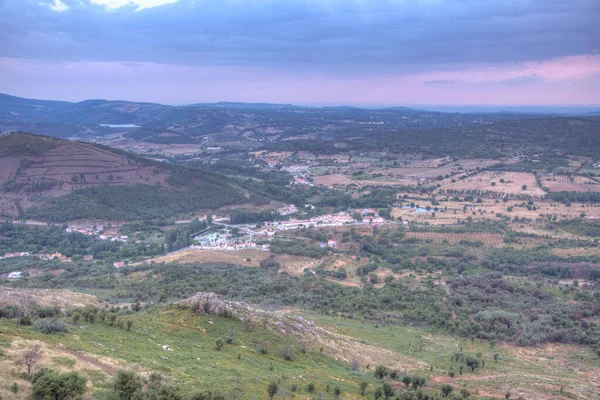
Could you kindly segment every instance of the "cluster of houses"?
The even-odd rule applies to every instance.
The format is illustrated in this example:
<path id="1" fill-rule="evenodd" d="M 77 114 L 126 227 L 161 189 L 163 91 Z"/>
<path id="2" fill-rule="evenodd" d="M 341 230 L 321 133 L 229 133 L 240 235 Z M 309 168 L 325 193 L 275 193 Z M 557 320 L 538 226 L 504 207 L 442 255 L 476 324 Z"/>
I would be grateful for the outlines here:
<path id="1" fill-rule="evenodd" d="M 0 279 L 19 279 L 23 277 L 24 277 L 23 272 L 19 271 L 15 271 L 7 274 L 4 274 L 0 275 Z"/>
<path id="2" fill-rule="evenodd" d="M 5 253 L 4 256 L 0 256 L 0 259 L 4 259 L 16 257 L 23 257 L 30 256 L 30 253 L 28 252 L 15 252 L 13 253 Z"/>
<path id="3" fill-rule="evenodd" d="M 312 217 L 308 219 L 299 219 L 291 218 L 290 220 L 278 222 L 275 227 L 279 230 L 288 230 L 314 226 L 340 226 L 358 223 L 355 219 L 346 213 L 341 212 L 336 214 L 328 214 L 320 216 Z"/>
<path id="4" fill-rule="evenodd" d="M 262 232 L 264 230 L 254 230 L 247 227 L 242 228 L 243 235 L 241 237 L 232 235 L 231 230 L 226 228 L 217 233 L 211 233 L 198 236 L 194 239 L 195 243 L 190 247 L 192 248 L 216 250 L 225 250 L 229 251 L 234 250 L 239 250 L 260 248 L 265 251 L 269 250 L 269 244 L 259 245 L 255 242 L 254 237 L 263 235 L 267 236 L 271 236 L 274 234 L 274 230 Z"/>
<path id="5" fill-rule="evenodd" d="M 29 252 L 16 252 L 12 253 L 5 253 L 4 256 L 0 256 L 0 259 L 5 259 L 19 257 L 37 257 L 44 260 L 52 260 L 56 259 L 62 262 L 67 262 L 72 260 L 66 256 L 65 256 L 58 252 L 50 254 L 51 253 L 45 254 L 32 254 Z"/>
<path id="6" fill-rule="evenodd" d="M 592 164 L 593 168 L 600 168 L 600 164 L 593 164 L 593 166 Z"/>
<path id="7" fill-rule="evenodd" d="M 309 186 L 311 187 L 315 185 L 309 180 L 310 174 L 309 176 L 309 171 L 310 171 L 308 166 L 304 166 L 292 165 L 293 166 L 288 166 L 281 169 L 288 172 L 292 175 L 293 179 L 292 184 L 295 185 Z"/>
<path id="8" fill-rule="evenodd" d="M 113 235 L 103 234 L 104 228 L 102 225 L 96 226 L 85 225 L 83 226 L 73 225 L 75 226 L 68 226 L 65 230 L 69 233 L 74 232 L 78 232 L 84 234 L 88 236 L 97 236 L 101 240 L 108 240 L 113 241 L 128 242 L 128 236 L 124 235 Z"/>
<path id="9" fill-rule="evenodd" d="M 95 236 L 100 234 L 104 229 L 104 227 L 100 225 L 101 226 L 80 226 L 76 225 L 74 226 L 68 226 L 65 230 L 69 233 L 74 232 L 78 232 L 84 234 L 88 236 Z"/>
<path id="10" fill-rule="evenodd" d="M 284 216 L 294 214 L 298 212 L 298 208 L 294 205 L 293 204 L 291 205 L 287 205 L 278 209 L 277 212 L 280 215 Z"/>

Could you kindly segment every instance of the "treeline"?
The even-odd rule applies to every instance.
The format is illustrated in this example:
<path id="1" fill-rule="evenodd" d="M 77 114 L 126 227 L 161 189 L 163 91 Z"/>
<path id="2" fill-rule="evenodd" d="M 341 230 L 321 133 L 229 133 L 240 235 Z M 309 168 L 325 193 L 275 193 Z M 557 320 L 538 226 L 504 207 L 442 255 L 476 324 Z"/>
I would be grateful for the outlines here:
<path id="1" fill-rule="evenodd" d="M 253 223 L 260 223 L 268 221 L 277 221 L 283 219 L 281 215 L 276 212 L 271 210 L 267 210 L 259 211 L 255 212 L 246 210 L 234 210 L 230 212 L 230 221 L 232 224 Z"/>
<path id="2" fill-rule="evenodd" d="M 77 190 L 64 197 L 53 199 L 51 205 L 41 209 L 28 211 L 23 217 L 43 220 L 53 222 L 61 222 L 78 219 L 101 219 L 124 220 L 166 218 L 181 213 L 202 209 L 215 209 L 225 205 L 247 203 L 248 199 L 238 190 L 228 184 L 215 184 L 211 182 L 202 182 L 184 190 L 174 190 L 158 185 L 153 186 L 140 184 L 132 186 L 113 186 L 105 185 Z"/>
<path id="3" fill-rule="evenodd" d="M 328 250 L 301 240 L 274 240 L 270 242 L 270 251 L 274 254 L 286 254 L 309 257 L 312 258 L 320 258 L 327 254 Z"/>
<path id="4" fill-rule="evenodd" d="M 201 221 L 197 218 L 187 225 L 171 229 L 165 232 L 164 240 L 168 252 L 180 249 L 191 245 L 193 240 L 192 235 L 204 230 L 209 226 L 207 220 L 212 220 L 209 214 L 206 220 Z"/>
<path id="5" fill-rule="evenodd" d="M 58 252 L 68 257 L 80 258 L 86 255 L 93 255 L 96 260 L 114 261 L 126 258 L 133 258 L 153 256 L 164 253 L 163 247 L 156 243 L 144 244 L 125 243 L 114 241 L 96 239 L 78 232 L 66 232 L 63 227 L 33 227 L 5 222 L 0 224 L 0 254 L 19 252 L 28 252 L 32 254 L 38 254 L 45 253 L 50 254 Z M 11 259 L 13 264 L 18 261 Z"/>
<path id="6" fill-rule="evenodd" d="M 565 204 L 569 204 L 573 202 L 579 202 L 583 203 L 594 202 L 600 202 L 600 192 L 572 192 L 562 191 L 560 192 L 552 192 L 548 193 L 548 198 L 553 201 L 560 202 Z"/>
<path id="7" fill-rule="evenodd" d="M 451 281 L 453 309 L 459 319 L 465 322 L 458 327 L 460 336 L 473 336 L 483 339 L 491 340 L 514 341 L 521 345 L 531 346 L 546 342 L 589 344 L 600 343 L 600 335 L 593 324 L 586 323 L 585 318 L 596 318 L 600 313 L 600 308 L 588 301 L 573 302 L 557 300 L 552 294 L 538 290 L 535 286 L 529 287 L 516 286 L 504 280 L 499 273 L 479 276 L 461 277 Z"/>
<path id="8" fill-rule="evenodd" d="M 265 170 L 255 167 L 253 162 L 249 162 L 246 160 L 235 160 L 223 159 L 213 164 L 191 164 L 200 169 L 212 171 L 221 174 L 226 175 L 240 186 L 250 191 L 254 196 L 258 196 L 257 201 L 261 197 L 265 199 L 272 199 L 287 203 L 294 204 L 298 206 L 305 204 L 307 198 L 316 194 L 320 191 L 315 187 L 307 188 L 295 185 L 289 186 L 292 179 L 291 174 L 285 171 L 271 170 Z"/>
<path id="9" fill-rule="evenodd" d="M 579 218 L 577 219 L 568 219 L 562 220 L 557 223 L 560 228 L 577 235 L 587 236 L 596 238 L 600 236 L 600 220 L 587 220 Z"/>
<path id="10" fill-rule="evenodd" d="M 161 302 L 189 297 L 200 291 L 211 291 L 230 299 L 264 305 L 295 306 L 330 315 L 341 313 L 377 320 L 400 321 L 423 323 L 468 337 L 477 337 L 482 339 L 515 341 L 524 345 L 534 345 L 545 341 L 590 344 L 600 341 L 595 325 L 586 321 L 600 316 L 600 297 L 577 292 L 577 302 L 555 296 L 552 292 L 541 290 L 535 285 L 515 285 L 503 279 L 500 273 L 459 277 L 450 282 L 451 293 L 446 301 L 446 291 L 431 280 L 415 287 L 409 287 L 401 282 L 387 281 L 381 289 L 375 289 L 371 283 L 365 283 L 363 288 L 347 287 L 332 283 L 312 274 L 301 277 L 276 272 L 276 268 L 248 268 L 227 264 L 175 264 L 145 265 L 120 269 L 118 278 L 114 278 L 115 269 L 108 267 L 73 264 L 64 266 L 65 272 L 57 276 L 49 274 L 15 282 L 16 286 L 51 288 L 77 287 L 83 290 L 101 289 L 111 301 L 148 301 Z M 446 260 L 431 258 L 427 262 L 442 265 Z M 374 271 L 369 265 L 365 267 L 361 275 Z M 142 270 L 148 272 L 142 277 L 134 273 Z"/>

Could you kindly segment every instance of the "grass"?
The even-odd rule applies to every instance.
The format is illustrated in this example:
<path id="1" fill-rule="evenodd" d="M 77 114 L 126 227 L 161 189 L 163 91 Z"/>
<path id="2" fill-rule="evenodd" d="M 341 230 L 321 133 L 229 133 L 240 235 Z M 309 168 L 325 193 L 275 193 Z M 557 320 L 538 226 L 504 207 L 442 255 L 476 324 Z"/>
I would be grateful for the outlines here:
<path id="1" fill-rule="evenodd" d="M 183 309 L 171 306 L 152 309 L 126 316 L 134 321 L 132 330 L 128 331 L 102 323 L 77 323 L 84 327 L 70 325 L 70 334 L 44 335 L 10 321 L 0 320 L 0 347 L 9 353 L 11 341 L 36 340 L 45 342 L 49 349 L 61 344 L 81 355 L 88 354 L 111 368 L 129 368 L 147 376 L 152 370 L 165 375 L 185 393 L 207 390 L 219 391 L 233 398 L 265 398 L 268 382 L 278 382 L 281 396 L 287 392 L 288 398 L 310 398 L 323 391 L 326 398 L 333 398 L 333 387 L 341 387 L 343 399 L 359 399 L 359 382 L 368 381 L 370 394 L 379 383 L 373 375 L 376 364 L 362 365 L 358 372 L 352 372 L 347 363 L 327 348 L 322 354 L 317 345 L 302 354 L 300 343 L 288 335 L 264 329 L 260 326 L 249 329 L 240 321 L 213 316 L 198 315 Z M 459 389 L 466 388 L 473 393 L 479 392 L 480 398 L 501 396 L 509 390 L 517 399 L 521 394 L 526 398 L 539 398 L 541 394 L 563 398 L 589 399 L 598 387 L 597 381 L 600 369 L 600 361 L 589 347 L 565 345 L 549 345 L 538 348 L 521 348 L 502 343 L 493 347 L 487 342 L 460 338 L 419 327 L 376 324 L 348 318 L 306 314 L 305 318 L 314 321 L 316 325 L 353 340 L 362 356 L 366 358 L 368 351 L 388 352 L 404 362 L 406 369 L 399 369 L 399 373 L 427 377 L 426 391 L 435 392 L 441 384 L 450 383 Z M 94 398 L 114 399 L 110 388 L 113 372 L 91 366 L 80 359 L 75 362 L 71 355 L 59 352 L 51 356 L 48 367 L 62 369 L 76 368 L 87 376 L 94 390 Z M 479 352 L 486 365 L 472 374 L 465 366 L 462 376 L 459 372 L 460 363 L 452 361 L 452 354 L 461 349 L 464 354 L 476 357 Z M 295 349 L 295 359 L 287 362 L 281 355 L 282 348 L 288 345 Z M 229 331 L 235 334 L 231 344 L 226 343 L 220 352 L 215 348 L 218 338 L 225 342 Z M 309 381 L 317 385 L 313 394 L 306 391 Z M 258 350 L 265 345 L 270 349 L 265 355 Z M 341 336 L 334 346 L 344 347 Z M 457 375 L 452 379 L 447 374 L 452 370 Z M 296 392 L 291 392 L 293 384 L 298 387 Z M 493 360 L 494 353 L 499 355 L 498 361 Z M 0 363 L 11 362 L 0 358 Z"/>
<path id="2" fill-rule="evenodd" d="M 302 398 L 308 395 L 305 389 L 310 381 L 316 385 L 316 393 L 339 386 L 348 399 L 358 398 L 359 384 L 362 378 L 375 384 L 375 379 L 369 374 L 364 377 L 351 371 L 346 364 L 319 353 L 318 349 L 311 349 L 303 354 L 300 350 L 299 343 L 289 337 L 258 328 L 247 331 L 242 322 L 213 316 L 200 316 L 178 308 L 162 308 L 149 312 L 142 312 L 128 317 L 135 321 L 131 332 L 101 323 L 85 324 L 85 330 L 71 326 L 71 333 L 62 335 L 42 335 L 28 328 L 19 327 L 13 322 L 2 322 L 0 326 L 4 332 L 12 335 L 62 344 L 72 350 L 112 359 L 122 367 L 137 364 L 145 371 L 157 371 L 170 378 L 172 382 L 188 393 L 204 390 L 220 391 L 227 394 L 242 393 L 244 398 L 264 397 L 268 383 L 272 381 L 279 382 L 280 388 L 290 390 L 293 383 L 298 386 L 297 392 L 289 396 Z M 234 332 L 235 338 L 232 344 L 225 344 L 221 351 L 216 351 L 216 339 L 223 339 L 230 330 Z M 281 349 L 287 345 L 293 346 L 296 354 L 294 361 L 285 361 L 281 355 Z M 108 391 L 101 389 L 106 380 L 96 378 L 100 386 L 99 396 L 110 397 Z M 269 350 L 268 354 L 262 354 L 258 349 L 265 342 Z M 56 357 L 53 362 L 64 366 L 66 362 L 62 357 Z M 168 346 L 169 350 L 164 350 L 162 346 Z"/>

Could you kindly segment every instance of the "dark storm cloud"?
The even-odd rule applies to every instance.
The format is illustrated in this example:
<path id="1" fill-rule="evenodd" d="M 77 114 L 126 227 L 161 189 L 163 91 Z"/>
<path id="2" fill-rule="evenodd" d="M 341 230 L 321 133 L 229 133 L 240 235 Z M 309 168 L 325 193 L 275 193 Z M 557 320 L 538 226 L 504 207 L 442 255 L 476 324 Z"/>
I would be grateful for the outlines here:
<path id="1" fill-rule="evenodd" d="M 395 72 L 439 69 L 439 65 L 508 62 L 540 60 L 572 55 L 597 53 L 600 41 L 600 0 L 472 0 L 375 0 L 371 1 L 333 0 L 180 0 L 176 3 L 137 11 L 134 5 L 111 10 L 90 4 L 90 0 L 61 0 L 69 9 L 62 12 L 53 11 L 49 6 L 55 4 L 55 0 L 44 0 L 46 5 L 26 0 L 0 0 L 0 57 L 71 61 L 79 60 L 149 62 L 195 65 L 276 66 L 310 70 L 316 66 L 324 73 L 355 71 L 363 69 Z"/>

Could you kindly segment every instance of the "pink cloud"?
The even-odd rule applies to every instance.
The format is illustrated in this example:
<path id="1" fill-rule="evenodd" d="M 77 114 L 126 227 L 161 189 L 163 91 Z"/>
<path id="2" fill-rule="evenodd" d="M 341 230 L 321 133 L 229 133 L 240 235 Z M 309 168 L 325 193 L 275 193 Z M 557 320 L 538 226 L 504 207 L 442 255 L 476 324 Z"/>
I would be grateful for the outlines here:
<path id="1" fill-rule="evenodd" d="M 0 92 L 26 97 L 77 101 L 92 98 L 118 99 L 159 102 L 173 104 L 224 101 L 330 104 L 446 104 L 450 105 L 469 104 L 542 104 L 583 105 L 600 104 L 600 56 L 575 56 L 553 60 L 512 64 L 473 64 L 428 73 L 375 75 L 353 74 L 347 71 L 338 75 L 305 72 L 301 73 L 275 69 L 231 67 L 195 67 L 170 64 L 115 62 L 54 62 L 0 58 Z"/>

